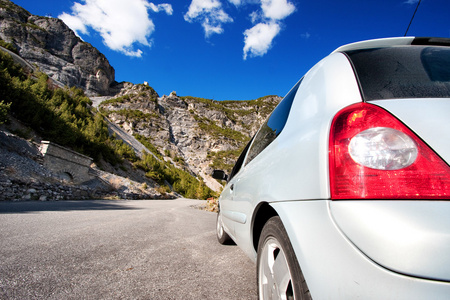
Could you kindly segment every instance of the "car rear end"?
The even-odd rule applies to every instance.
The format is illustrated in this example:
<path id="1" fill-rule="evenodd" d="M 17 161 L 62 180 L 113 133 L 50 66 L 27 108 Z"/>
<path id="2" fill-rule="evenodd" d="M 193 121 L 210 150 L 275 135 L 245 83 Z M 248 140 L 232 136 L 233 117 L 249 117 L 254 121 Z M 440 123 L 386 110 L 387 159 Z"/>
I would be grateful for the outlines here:
<path id="1" fill-rule="evenodd" d="M 309 149 L 308 160 L 317 162 L 318 168 L 308 175 L 321 183 L 303 188 L 296 200 L 307 201 L 281 201 L 270 203 L 283 220 L 313 298 L 319 299 L 450 299 L 450 57 L 450 41 L 445 39 L 427 39 L 401 38 L 365 42 L 341 47 L 324 60 L 341 60 L 343 55 L 347 58 L 356 79 L 360 100 L 356 101 L 353 96 L 342 99 L 335 95 L 339 90 L 323 92 L 322 108 L 316 110 L 316 119 L 319 112 L 328 121 L 317 124 L 320 138 L 307 140 L 309 147 L 317 148 L 317 153 Z M 314 103 L 314 95 L 302 95 L 293 110 L 299 111 Z M 312 69 L 316 77 L 327 78 L 319 66 Z M 345 94 L 355 87 L 341 86 L 341 92 Z M 299 92 L 308 93 L 312 88 L 300 86 Z M 323 162 L 328 160 L 328 170 Z M 328 133 L 325 146 L 324 137 Z"/>

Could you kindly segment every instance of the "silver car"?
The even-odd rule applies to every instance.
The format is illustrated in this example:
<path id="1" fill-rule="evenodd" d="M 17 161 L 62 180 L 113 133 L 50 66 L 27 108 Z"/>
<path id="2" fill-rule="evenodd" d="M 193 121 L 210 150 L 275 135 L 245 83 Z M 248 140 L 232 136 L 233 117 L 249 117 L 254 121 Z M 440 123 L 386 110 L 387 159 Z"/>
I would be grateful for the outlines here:
<path id="1" fill-rule="evenodd" d="M 340 47 L 309 70 L 283 99 L 244 150 L 228 177 L 223 171 L 214 171 L 214 178 L 228 180 L 219 200 L 220 211 L 217 218 L 217 235 L 220 243 L 234 242 L 256 263 L 259 298 L 267 299 L 450 299 L 450 39 L 405 37 L 364 41 Z"/>

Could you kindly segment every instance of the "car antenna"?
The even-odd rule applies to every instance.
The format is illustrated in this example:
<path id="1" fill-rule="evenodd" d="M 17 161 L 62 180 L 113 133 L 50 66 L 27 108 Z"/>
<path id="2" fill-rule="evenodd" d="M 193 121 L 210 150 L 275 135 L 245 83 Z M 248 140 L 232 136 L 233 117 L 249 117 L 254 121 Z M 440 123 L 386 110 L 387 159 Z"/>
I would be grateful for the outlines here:
<path id="1" fill-rule="evenodd" d="M 405 36 L 406 36 L 408 32 L 412 22 L 414 18 L 419 6 L 421 2 L 421 0 L 419 0 L 413 15 L 408 26 L 406 31 L 404 35 Z"/>

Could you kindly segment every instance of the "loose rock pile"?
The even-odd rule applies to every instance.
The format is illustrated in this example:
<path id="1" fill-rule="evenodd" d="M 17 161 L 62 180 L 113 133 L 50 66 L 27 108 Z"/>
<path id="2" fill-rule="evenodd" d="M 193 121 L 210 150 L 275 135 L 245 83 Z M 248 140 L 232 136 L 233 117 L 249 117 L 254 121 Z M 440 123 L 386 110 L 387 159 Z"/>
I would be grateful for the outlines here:
<path id="1" fill-rule="evenodd" d="M 151 195 L 143 193 L 135 193 L 112 191 L 106 191 L 98 189 L 94 189 L 87 186 L 73 186 L 54 183 L 47 183 L 33 182 L 29 183 L 14 179 L 0 178 L 0 190 L 1 200 L 18 201 L 29 201 L 33 200 L 46 201 L 71 200 L 103 199 L 107 198 L 120 199 L 148 199 L 149 197 L 156 198 L 165 198 L 161 195 Z"/>

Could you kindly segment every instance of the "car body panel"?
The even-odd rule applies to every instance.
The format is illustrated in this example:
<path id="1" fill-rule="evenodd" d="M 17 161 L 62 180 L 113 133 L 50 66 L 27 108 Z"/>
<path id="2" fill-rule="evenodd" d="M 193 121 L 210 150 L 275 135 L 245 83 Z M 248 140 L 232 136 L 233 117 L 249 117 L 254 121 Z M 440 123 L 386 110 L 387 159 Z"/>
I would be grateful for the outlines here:
<path id="1" fill-rule="evenodd" d="M 417 277 L 434 279 L 444 281 L 450 281 L 450 201 L 386 201 L 374 200 L 372 201 L 332 201 L 330 205 L 331 213 L 336 223 L 341 230 L 356 247 L 377 263 L 396 272 Z"/>
<path id="2" fill-rule="evenodd" d="M 384 108 L 390 112 L 406 125 L 431 147 L 447 164 L 450 164 L 450 99 L 446 98 L 439 98 L 437 99 L 407 99 L 385 100 L 371 101 L 370 103 Z"/>
<path id="3" fill-rule="evenodd" d="M 222 215 L 222 223 L 224 231 L 234 240 L 235 240 L 234 235 L 234 224 L 230 218 L 230 217 L 233 213 L 233 211 L 231 207 L 233 203 L 233 200 L 234 192 L 231 188 L 232 181 L 230 183 L 226 185 L 221 194 L 219 198 L 219 206 L 220 212 Z"/>
<path id="4" fill-rule="evenodd" d="M 313 200 L 309 201 L 300 201 L 278 202 L 271 204 L 279 215 L 289 236 L 296 255 L 309 288 L 313 299 L 448 299 L 450 292 L 450 282 L 434 281 L 407 276 L 391 271 L 381 266 L 365 255 L 350 241 L 333 220 L 331 206 L 335 205 L 334 201 L 328 200 Z M 346 201 L 335 201 L 337 205 Z M 448 264 L 444 267 L 448 269 Z"/>
<path id="5" fill-rule="evenodd" d="M 385 47 L 404 45 L 410 45 L 414 41 L 414 37 L 392 37 L 394 38 L 376 39 L 368 40 L 344 45 L 336 49 L 333 53 L 337 53 L 346 51 L 351 50 L 365 49 Z"/>

